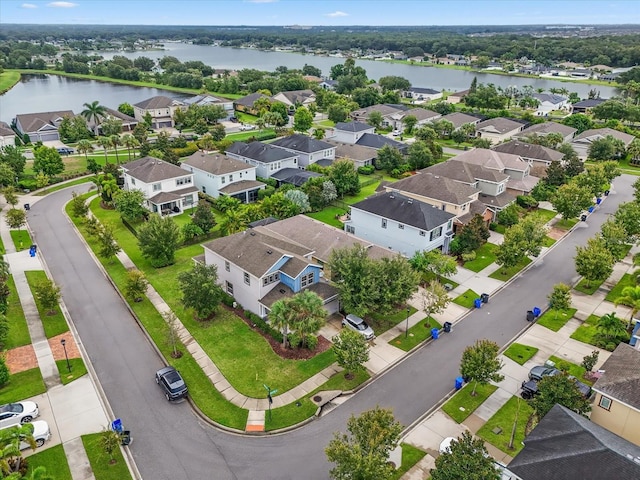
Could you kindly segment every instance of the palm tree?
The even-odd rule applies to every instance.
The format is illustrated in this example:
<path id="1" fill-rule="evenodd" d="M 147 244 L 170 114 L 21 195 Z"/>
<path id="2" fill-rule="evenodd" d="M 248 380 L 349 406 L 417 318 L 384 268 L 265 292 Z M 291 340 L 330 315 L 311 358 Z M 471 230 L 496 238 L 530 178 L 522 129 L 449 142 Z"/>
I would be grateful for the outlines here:
<path id="1" fill-rule="evenodd" d="M 631 308 L 631 313 L 629 321 L 628 328 L 631 329 L 633 319 L 640 309 L 640 286 L 629 286 L 622 289 L 621 296 L 615 299 L 615 305 L 623 304 Z"/>
<path id="2" fill-rule="evenodd" d="M 221 230 L 225 235 L 229 235 L 240 232 L 247 227 L 247 218 L 242 209 L 230 209 L 226 211 L 224 220 L 222 221 L 220 226 Z"/>
<path id="3" fill-rule="evenodd" d="M 274 328 L 282 333 L 283 342 L 282 345 L 285 349 L 287 342 L 287 336 L 289 331 L 290 319 L 289 320 L 290 311 L 288 305 L 291 299 L 282 299 L 274 302 L 268 315 L 270 322 Z"/>
<path id="4" fill-rule="evenodd" d="M 292 328 L 300 338 L 302 346 L 309 346 L 308 342 L 308 338 L 318 332 L 326 322 L 327 311 L 324 309 L 322 299 L 312 291 L 305 289 L 298 293 L 290 299 L 287 306 L 290 312 L 288 316 L 290 320 Z"/>
<path id="5" fill-rule="evenodd" d="M 99 146 L 103 148 L 104 152 L 105 160 L 105 164 L 109 163 L 108 162 L 108 155 L 107 157 L 108 150 L 111 146 L 112 144 L 110 139 L 111 138 L 102 136 L 97 138 L 96 142 Z"/>
<path id="6" fill-rule="evenodd" d="M 113 147 L 115 151 L 116 157 L 116 164 L 120 165 L 119 164 L 119 158 L 117 148 L 121 143 L 121 140 L 119 135 L 111 135 L 109 138 L 110 143 Z"/>
<path id="7" fill-rule="evenodd" d="M 94 134 L 98 134 L 99 121 L 106 116 L 106 107 L 99 104 L 99 101 L 94 101 L 91 103 L 84 103 L 85 110 L 81 111 L 81 116 L 85 118 L 88 123 L 92 121 L 95 123 L 94 130 Z"/>
<path id="8" fill-rule="evenodd" d="M 207 152 L 215 150 L 216 145 L 212 135 L 210 134 L 212 133 L 207 133 L 202 136 L 202 137 L 199 142 L 199 145 L 202 150 Z"/>
<path id="9" fill-rule="evenodd" d="M 602 316 L 597 322 L 596 327 L 597 331 L 604 337 L 609 340 L 615 340 L 622 337 L 626 334 L 626 329 L 622 320 L 617 317 L 615 311 Z"/>
<path id="10" fill-rule="evenodd" d="M 121 139 L 122 145 L 123 145 L 127 148 L 128 152 L 128 160 L 131 161 L 131 149 L 136 147 L 140 145 L 140 142 L 131 134 L 124 134 Z"/>
<path id="11" fill-rule="evenodd" d="M 85 160 L 88 161 L 88 153 L 93 153 L 94 151 L 94 147 L 90 140 L 84 139 L 78 141 L 76 148 L 79 153 L 84 153 L 85 155 Z"/>

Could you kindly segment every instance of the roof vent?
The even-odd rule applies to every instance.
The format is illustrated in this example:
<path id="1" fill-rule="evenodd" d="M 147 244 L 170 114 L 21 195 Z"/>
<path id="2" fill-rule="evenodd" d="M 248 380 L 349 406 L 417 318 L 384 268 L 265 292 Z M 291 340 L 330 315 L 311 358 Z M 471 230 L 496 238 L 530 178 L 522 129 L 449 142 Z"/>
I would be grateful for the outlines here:
<path id="1" fill-rule="evenodd" d="M 435 179 L 439 179 L 440 177 L 437 175 L 434 176 Z"/>
<path id="2" fill-rule="evenodd" d="M 280 290 L 279 288 L 279 292 L 282 294 L 285 294 L 286 292 L 285 290 L 281 288 Z"/>
<path id="3" fill-rule="evenodd" d="M 269 254 L 269 255 L 273 253 L 272 250 L 268 249 L 270 250 L 267 250 L 267 254 Z"/>

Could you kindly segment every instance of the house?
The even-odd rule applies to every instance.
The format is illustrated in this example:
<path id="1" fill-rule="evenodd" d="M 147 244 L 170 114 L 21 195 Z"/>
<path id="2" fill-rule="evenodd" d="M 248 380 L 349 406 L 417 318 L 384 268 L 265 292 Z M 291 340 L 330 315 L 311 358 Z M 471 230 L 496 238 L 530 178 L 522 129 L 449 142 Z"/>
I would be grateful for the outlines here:
<path id="1" fill-rule="evenodd" d="M 508 139 L 522 131 L 524 127 L 523 123 L 503 117 L 498 117 L 486 120 L 485 120 L 476 124 L 476 137 L 489 140 L 492 144 L 496 144 Z"/>
<path id="2" fill-rule="evenodd" d="M 143 122 L 148 113 L 151 117 L 151 128 L 156 129 L 174 126 L 173 116 L 176 110 L 181 109 L 186 105 L 182 101 L 173 99 L 165 96 L 155 96 L 133 105 L 135 119 L 139 122 Z"/>
<path id="3" fill-rule="evenodd" d="M 467 183 L 453 180 L 431 172 L 424 168 L 417 174 L 400 180 L 391 184 L 381 185 L 382 189 L 389 193 L 396 192 L 419 201 L 435 206 L 443 211 L 453 214 L 455 218 L 453 229 L 455 233 L 458 226 L 467 224 L 475 214 L 480 214 L 487 223 L 492 220 L 493 214 L 479 199 L 481 193 L 480 189 Z"/>
<path id="4" fill-rule="evenodd" d="M 578 156 L 582 159 L 586 159 L 588 156 L 588 151 L 590 146 L 595 140 L 599 140 L 610 136 L 623 142 L 626 149 L 636 137 L 610 128 L 601 128 L 599 129 L 591 129 L 583 132 L 574 138 L 571 144 Z"/>
<path id="5" fill-rule="evenodd" d="M 330 79 L 325 79 L 318 83 L 318 85 L 322 88 L 326 90 L 334 91 L 336 89 L 338 81 Z"/>
<path id="6" fill-rule="evenodd" d="M 407 111 L 409 107 L 403 105 L 391 104 L 377 104 L 371 106 L 353 111 L 350 115 L 350 118 L 355 121 L 360 122 L 367 123 L 372 112 L 379 112 L 382 116 L 382 120 L 381 127 L 392 127 L 394 123 L 392 115 Z"/>
<path id="7" fill-rule="evenodd" d="M 402 112 L 391 115 L 393 122 L 393 128 L 397 130 L 404 131 L 405 120 L 408 116 L 412 116 L 416 118 L 417 122 L 413 128 L 417 128 L 421 126 L 435 121 L 441 118 L 441 114 L 422 108 L 415 108 Z"/>
<path id="8" fill-rule="evenodd" d="M 465 97 L 469 94 L 470 90 L 469 89 L 461 91 L 452 93 L 447 96 L 446 101 L 447 102 L 453 104 L 461 103 Z"/>
<path id="9" fill-rule="evenodd" d="M 326 141 L 335 147 L 335 155 L 336 159 L 347 159 L 353 162 L 356 169 L 363 166 L 374 165 L 374 162 L 377 157 L 377 149 L 360 145 L 356 145 L 348 143 L 341 143 L 330 139 Z"/>
<path id="10" fill-rule="evenodd" d="M 571 105 L 568 100 L 568 98 L 560 95 L 548 93 L 535 93 L 531 96 L 537 100 L 538 100 L 539 104 L 537 108 L 536 115 L 545 116 L 554 111 L 563 110 L 569 112 L 571 111 Z"/>
<path id="11" fill-rule="evenodd" d="M 203 94 L 181 100 L 187 107 L 192 105 L 203 106 L 217 105 L 222 107 L 226 113 L 226 117 L 220 120 L 227 120 L 234 116 L 234 105 L 232 100 L 224 99 L 219 97 L 215 97 L 211 95 Z"/>
<path id="12" fill-rule="evenodd" d="M 545 167 L 549 166 L 552 161 L 561 161 L 564 156 L 562 153 L 547 147 L 540 145 L 527 143 L 519 140 L 514 140 L 491 147 L 494 151 L 518 156 L 529 163 L 533 168 L 537 163 Z"/>
<path id="13" fill-rule="evenodd" d="M 453 220 L 456 216 L 434 205 L 405 196 L 398 192 L 380 192 L 351 206 L 350 213 L 350 219 L 345 222 L 345 230 L 361 239 L 383 246 L 387 246 L 391 250 L 395 251 L 406 257 L 412 257 L 417 252 L 424 250 L 428 251 L 438 248 L 447 254 L 450 241 L 453 235 Z"/>
<path id="14" fill-rule="evenodd" d="M 87 128 L 93 132 L 96 132 L 97 127 L 98 134 L 102 134 L 102 130 L 101 126 L 104 121 L 108 119 L 115 119 L 122 122 L 122 132 L 132 132 L 139 122 L 135 118 L 113 109 L 105 107 L 105 116 L 99 119 L 98 124 L 93 117 L 87 121 Z"/>
<path id="15" fill-rule="evenodd" d="M 272 97 L 272 101 L 278 101 L 287 105 L 290 111 L 293 111 L 300 106 L 308 107 L 310 105 L 316 102 L 316 97 L 314 92 L 309 89 L 304 90 L 288 91 L 278 93 Z"/>
<path id="16" fill-rule="evenodd" d="M 475 116 L 470 115 L 463 113 L 457 112 L 456 112 L 442 116 L 440 120 L 446 120 L 450 122 L 454 125 L 454 130 L 459 129 L 462 125 L 469 124 L 476 125 L 482 120 Z"/>
<path id="17" fill-rule="evenodd" d="M 256 167 L 251 166 L 244 162 L 219 153 L 207 153 L 199 151 L 182 160 L 180 167 L 193 174 L 195 186 L 203 193 L 217 198 L 221 195 L 237 198 L 243 203 L 255 202 L 258 198 L 258 191 L 265 188 L 265 184 L 256 180 Z"/>
<path id="18" fill-rule="evenodd" d="M 640 350 L 640 322 L 636 322 L 632 331 L 631 337 L 629 341 L 629 345 L 639 350 Z"/>
<path id="19" fill-rule="evenodd" d="M 530 171 L 531 165 L 519 155 L 481 148 L 475 148 L 456 155 L 451 160 L 459 161 L 479 166 L 508 176 L 506 184 L 506 191 L 514 195 L 518 195 L 529 194 L 538 182 L 539 178 L 530 175 Z M 503 192 L 501 183 L 498 183 L 497 187 L 490 187 L 485 182 L 493 182 L 493 179 L 487 178 L 483 179 L 485 183 L 481 182 L 479 177 L 479 188 L 487 195 L 497 197 Z M 476 176 L 481 173 L 475 172 Z M 501 182 L 497 177 L 496 181 Z"/>
<path id="20" fill-rule="evenodd" d="M 365 133 L 375 134 L 375 127 L 372 126 L 365 123 L 354 121 L 349 122 L 341 122 L 337 123 L 332 131 L 327 133 L 327 138 L 333 141 L 351 144 L 355 144 Z"/>
<path id="21" fill-rule="evenodd" d="M 303 134 L 293 134 L 293 135 L 282 137 L 270 143 L 270 145 L 281 148 L 298 155 L 298 167 L 304 169 L 310 165 L 326 159 L 331 163 L 335 158 L 335 146 L 327 142 L 315 139 Z"/>
<path id="22" fill-rule="evenodd" d="M 257 141 L 249 143 L 239 142 L 234 142 L 226 151 L 227 156 L 239 160 L 256 167 L 256 177 L 269 178 L 279 171 L 286 168 L 298 169 L 298 156 L 286 150 L 267 144 Z"/>
<path id="23" fill-rule="evenodd" d="M 39 141 L 43 142 L 58 141 L 60 140 L 58 128 L 63 119 L 66 117 L 70 118 L 76 115 L 70 110 L 61 111 L 44 112 L 28 114 L 20 114 L 15 116 L 15 129 L 21 136 L 28 135 L 30 143 Z"/>
<path id="24" fill-rule="evenodd" d="M 398 150 L 404 155 L 406 155 L 408 151 L 408 145 L 404 143 L 397 141 L 385 136 L 376 134 L 368 133 L 364 133 L 356 143 L 358 145 L 365 146 L 377 149 L 382 149 L 386 144 Z"/>
<path id="25" fill-rule="evenodd" d="M 584 417 L 560 405 L 556 404 L 542 419 L 525 439 L 523 448 L 508 465 L 508 470 L 522 480 L 563 480 L 572 479 L 593 480 L 616 479 L 640 479 L 640 448 Z"/>
<path id="26" fill-rule="evenodd" d="M 594 405 L 590 417 L 591 421 L 640 447 L 640 351 L 629 344 L 620 343 L 614 351 L 601 367 L 602 375 L 592 387 L 595 394 Z"/>
<path id="27" fill-rule="evenodd" d="M 544 122 L 542 123 L 534 124 L 524 129 L 513 137 L 517 139 L 525 140 L 529 137 L 536 136 L 545 136 L 553 133 L 557 133 L 561 134 L 563 138 L 563 142 L 569 142 L 573 139 L 577 129 L 555 122 Z"/>
<path id="28" fill-rule="evenodd" d="M 242 97 L 233 101 L 233 106 L 236 111 L 247 113 L 252 115 L 256 115 L 259 113 L 255 105 L 256 101 L 263 98 L 271 100 L 268 96 L 261 93 L 253 93 L 243 97 Z"/>
<path id="29" fill-rule="evenodd" d="M 582 100 L 573 104 L 573 108 L 572 111 L 574 114 L 579 113 L 586 114 L 590 114 L 593 108 L 597 106 L 606 101 L 606 99 L 598 98 L 588 99 Z"/>
<path id="30" fill-rule="evenodd" d="M 409 89 L 401 92 L 401 96 L 412 100 L 412 103 L 422 103 L 435 100 L 442 98 L 442 92 L 432 89 L 428 88 L 416 87 L 412 87 Z"/>
<path id="31" fill-rule="evenodd" d="M 164 215 L 180 214 L 187 208 L 192 208 L 197 201 L 197 194 L 198 190 L 194 183 L 193 173 L 188 172 L 177 166 L 159 159 L 147 156 L 122 165 L 120 169 L 124 178 L 123 190 L 141 190 L 146 198 L 144 206 L 152 212 Z"/>
<path id="32" fill-rule="evenodd" d="M 318 294 L 323 300 L 325 309 L 331 314 L 339 310 L 338 294 L 335 288 L 321 279 L 322 266 L 312 261 L 312 249 L 285 239 L 274 237 L 255 229 L 250 229 L 236 234 L 214 240 L 203 245 L 205 254 L 205 264 L 217 266 L 218 280 L 224 290 L 246 309 L 263 318 L 267 317 L 273 303 L 279 300 L 290 297 L 304 289 L 308 289 Z"/>
<path id="33" fill-rule="evenodd" d="M 9 146 L 15 146 L 16 135 L 15 133 L 8 124 L 4 122 L 0 122 L 0 147 Z"/>

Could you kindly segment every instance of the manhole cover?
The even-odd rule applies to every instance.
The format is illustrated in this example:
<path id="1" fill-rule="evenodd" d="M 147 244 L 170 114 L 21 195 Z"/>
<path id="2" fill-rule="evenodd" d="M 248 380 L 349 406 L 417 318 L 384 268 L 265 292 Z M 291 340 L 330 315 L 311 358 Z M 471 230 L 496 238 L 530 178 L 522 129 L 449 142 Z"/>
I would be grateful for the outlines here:
<path id="1" fill-rule="evenodd" d="M 320 402 L 322 399 L 322 397 L 318 395 L 317 395 L 313 397 L 313 401 L 318 402 Z"/>

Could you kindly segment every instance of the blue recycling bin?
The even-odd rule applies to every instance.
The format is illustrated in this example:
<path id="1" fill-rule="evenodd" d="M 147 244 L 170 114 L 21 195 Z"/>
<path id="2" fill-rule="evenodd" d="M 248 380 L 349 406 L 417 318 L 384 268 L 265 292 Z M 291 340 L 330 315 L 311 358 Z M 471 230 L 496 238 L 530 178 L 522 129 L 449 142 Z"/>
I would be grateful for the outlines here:
<path id="1" fill-rule="evenodd" d="M 431 330 L 431 334 L 433 339 L 436 340 L 439 338 L 439 329 L 437 328 L 432 328 Z"/>
<path id="2" fill-rule="evenodd" d="M 464 381 L 463 377 L 456 377 L 455 382 L 455 389 L 457 390 L 461 389 L 464 383 Z"/>
<path id="3" fill-rule="evenodd" d="M 594 213 L 593 212 L 595 208 L 594 206 L 590 206 L 588 209 L 589 214 L 590 213 Z"/>
<path id="4" fill-rule="evenodd" d="M 31 245 L 29 251 L 31 257 L 35 257 L 36 255 L 37 249 L 36 245 Z"/>
<path id="5" fill-rule="evenodd" d="M 596 199 L 596 204 L 599 205 L 600 205 L 602 201 L 602 197 L 601 199 L 600 197 Z"/>
<path id="6" fill-rule="evenodd" d="M 537 317 L 541 314 L 541 309 L 538 307 L 534 307 L 532 311 L 533 311 L 534 316 Z"/>
<path id="7" fill-rule="evenodd" d="M 478 298 L 474 300 L 474 307 L 478 309 L 482 307 L 482 302 L 481 298 Z"/>

